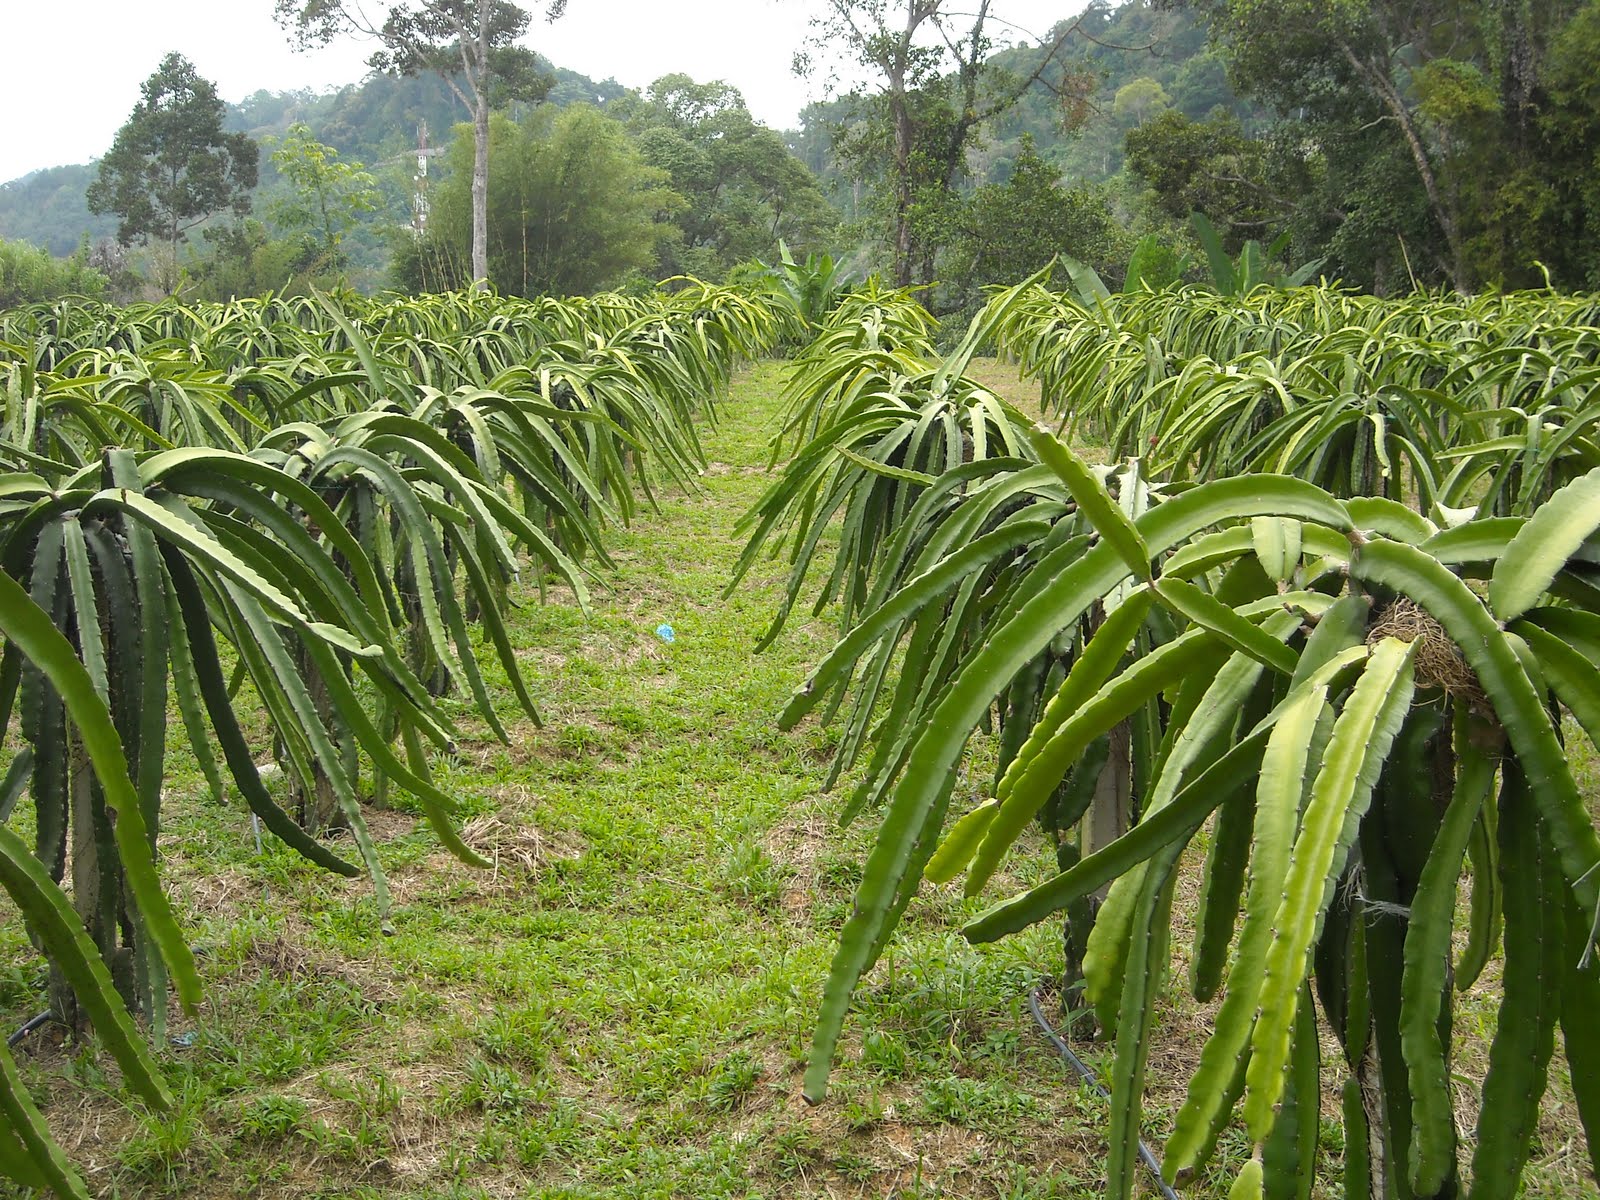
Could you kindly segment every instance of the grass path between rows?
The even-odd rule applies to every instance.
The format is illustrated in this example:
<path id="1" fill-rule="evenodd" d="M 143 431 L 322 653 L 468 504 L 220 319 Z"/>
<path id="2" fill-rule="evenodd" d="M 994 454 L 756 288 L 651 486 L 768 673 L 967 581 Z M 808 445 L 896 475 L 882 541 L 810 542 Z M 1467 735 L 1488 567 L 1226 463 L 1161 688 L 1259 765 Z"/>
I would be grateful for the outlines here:
<path id="1" fill-rule="evenodd" d="M 324 876 L 269 841 L 259 853 L 245 817 L 212 806 L 192 769 L 175 772 L 163 852 L 179 911 L 193 919 L 207 979 L 207 1007 L 165 1056 L 181 1106 L 163 1119 L 128 1109 L 88 1057 L 32 1040 L 31 1077 L 48 1096 L 51 1124 L 101 1195 L 153 1197 L 1045 1197 L 1094 1195 L 1102 1114 L 1030 1029 L 1022 996 L 1050 960 L 1050 934 L 976 953 L 953 932 L 964 907 L 949 896 L 919 906 L 861 997 L 828 1103 L 813 1110 L 799 1098 L 800 1070 L 834 940 L 847 912 L 867 831 L 838 831 L 836 798 L 820 793 L 831 750 L 826 730 L 777 731 L 775 714 L 834 638 L 831 625 L 800 614 L 768 652 L 750 652 L 781 598 L 782 564 L 765 564 L 724 600 L 741 544 L 733 527 L 766 485 L 766 445 L 779 413 L 780 364 L 744 371 L 705 441 L 711 463 L 696 494 L 661 493 L 661 511 L 610 537 L 617 570 L 601 570 L 589 616 L 558 593 L 541 607 L 531 585 L 512 633 L 545 722 L 512 725 L 513 745 L 467 737 L 440 774 L 462 803 L 468 841 L 498 864 L 491 873 L 460 866 L 410 813 L 371 812 L 394 894 L 394 937 L 381 937 L 368 883 Z M 0 997 L 19 1020 L 32 1004 L 38 966 L 15 955 L 0 979 Z"/>
<path id="2" fill-rule="evenodd" d="M 869 831 L 837 829 L 838 797 L 823 794 L 830 735 L 812 724 L 784 735 L 774 721 L 785 700 L 834 641 L 832 626 L 801 611 L 767 653 L 750 652 L 782 596 L 783 564 L 765 564 L 724 600 L 741 544 L 734 525 L 766 485 L 766 444 L 780 411 L 781 364 L 743 371 L 705 443 L 711 463 L 695 494 L 662 493 L 661 511 L 610 537 L 617 570 L 600 572 L 589 616 L 559 593 L 542 606 L 530 586 L 512 632 L 545 722 L 514 724 L 511 746 L 469 736 L 440 776 L 462 800 L 467 840 L 497 864 L 487 873 L 459 865 L 409 812 L 371 813 L 395 897 L 394 937 L 382 937 L 368 883 L 324 876 L 269 841 L 259 852 L 245 817 L 206 801 L 198 775 L 176 764 L 163 849 L 169 883 L 202 951 L 208 999 L 198 1022 L 177 1023 L 164 1059 L 181 1104 L 160 1119 L 129 1108 L 91 1055 L 31 1037 L 23 1060 L 57 1134 L 101 1196 L 362 1198 L 929 1197 L 1018 1200 L 1099 1196 L 1106 1112 L 1035 1033 L 1023 997 L 1060 960 L 1051 928 L 977 952 L 954 932 L 969 908 L 947 889 L 918 900 L 850 1017 L 829 1102 L 811 1109 L 799 1098 L 802 1066 L 828 962 L 846 914 Z M 1176 980 L 1151 1057 L 1151 1122 L 1156 1131 L 1175 1106 L 1207 1028 Z M 36 1007 L 39 968 L 14 920 L 4 931 L 0 1002 L 17 1023 Z M 1226 1138 L 1214 1174 L 1185 1188 L 1186 1197 L 1220 1196 L 1246 1148 Z"/>

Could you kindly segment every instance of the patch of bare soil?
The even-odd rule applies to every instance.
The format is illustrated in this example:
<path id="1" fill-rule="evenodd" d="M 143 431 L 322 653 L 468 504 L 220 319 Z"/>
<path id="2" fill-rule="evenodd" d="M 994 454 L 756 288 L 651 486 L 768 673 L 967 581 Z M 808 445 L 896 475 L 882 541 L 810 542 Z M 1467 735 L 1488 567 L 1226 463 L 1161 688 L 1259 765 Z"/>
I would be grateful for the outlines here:
<path id="1" fill-rule="evenodd" d="M 773 861 L 787 870 L 789 884 L 779 898 L 779 907 L 786 917 L 798 921 L 807 921 L 816 900 L 820 872 L 819 865 L 823 855 L 837 834 L 834 824 L 823 812 L 813 809 L 793 816 L 771 828 L 764 837 L 762 848 Z"/>
<path id="2" fill-rule="evenodd" d="M 529 877 L 537 876 L 552 861 L 577 859 L 588 849 L 582 838 L 568 831 L 547 833 L 530 823 L 512 823 L 492 813 L 469 821 L 461 830 L 462 839 L 468 847 L 493 863 L 491 878 L 503 886 L 516 886 Z"/>
<path id="3" fill-rule="evenodd" d="M 1042 415 L 1041 402 L 1041 387 L 1037 380 L 1023 378 L 1016 363 L 996 358 L 974 358 L 965 371 L 966 378 L 980 384 L 1033 417 Z"/>

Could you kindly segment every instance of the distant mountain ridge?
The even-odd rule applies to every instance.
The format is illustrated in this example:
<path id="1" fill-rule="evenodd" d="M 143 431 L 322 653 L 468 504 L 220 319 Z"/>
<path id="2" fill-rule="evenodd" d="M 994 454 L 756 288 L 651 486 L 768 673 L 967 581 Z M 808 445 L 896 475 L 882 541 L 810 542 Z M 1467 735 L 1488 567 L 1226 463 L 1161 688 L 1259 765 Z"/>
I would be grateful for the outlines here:
<path id="1" fill-rule="evenodd" d="M 0 185 L 0 239 L 25 241 L 42 247 L 59 257 L 73 253 L 86 233 L 92 241 L 114 235 L 117 225 L 116 216 L 96 216 L 88 212 L 84 193 L 96 174 L 96 167 L 89 163 L 41 169 Z"/>

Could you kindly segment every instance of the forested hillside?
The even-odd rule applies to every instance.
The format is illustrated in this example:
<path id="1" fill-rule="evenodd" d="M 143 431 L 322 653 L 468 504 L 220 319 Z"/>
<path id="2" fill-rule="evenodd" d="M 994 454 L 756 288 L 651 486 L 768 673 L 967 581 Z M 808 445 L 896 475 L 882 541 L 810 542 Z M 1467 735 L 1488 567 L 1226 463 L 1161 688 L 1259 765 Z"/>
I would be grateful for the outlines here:
<path id="1" fill-rule="evenodd" d="M 363 223 L 371 228 L 354 239 L 353 253 L 370 268 L 381 268 L 388 252 L 377 231 L 382 224 L 410 223 L 412 181 L 419 127 L 426 125 L 433 147 L 444 147 L 464 113 L 442 79 L 427 74 L 410 78 L 376 72 L 360 82 L 326 92 L 261 90 L 228 107 L 224 128 L 247 133 L 259 142 L 281 138 L 295 122 L 302 122 L 344 158 L 372 168 L 385 203 Z M 78 249 L 86 232 L 92 243 L 115 236 L 116 216 L 89 213 L 84 193 L 95 177 L 94 164 L 73 164 L 40 170 L 0 185 L 0 239 L 28 241 L 62 257 Z M 602 106 L 629 92 L 613 80 L 602 83 L 542 61 L 551 83 L 546 102 L 559 107 L 582 102 Z M 280 177 L 268 156 L 263 156 L 258 209 L 279 189 Z"/>
<path id="2" fill-rule="evenodd" d="M 1421 2 L 1307 5 L 1286 0 L 1190 0 L 1093 7 L 1022 49 L 1004 49 L 999 16 L 956 38 L 953 8 L 892 6 L 866 23 L 840 18 L 825 29 L 825 61 L 848 61 L 869 81 L 850 94 L 807 110 L 793 144 L 845 211 L 877 228 L 880 264 L 901 284 L 940 284 L 934 304 L 947 311 L 969 310 L 980 286 L 1005 280 L 988 270 L 968 271 L 995 243 L 982 227 L 985 210 L 1055 209 L 1056 225 L 1078 231 L 1060 245 L 1117 287 L 1137 244 L 1150 237 L 1163 260 L 1199 272 L 1257 241 L 1281 269 L 1307 264 L 1352 286 L 1382 293 L 1413 287 L 1593 287 L 1600 279 L 1594 236 L 1600 139 L 1600 5 L 1590 0 L 1542 0 L 1508 7 Z M 917 21 L 947 33 L 943 43 L 917 40 Z M 1197 212 L 1218 235 L 1214 250 L 1190 219 Z M 983 197 L 985 188 L 1005 188 L 1025 176 L 1029 189 Z M 859 19 L 868 6 L 835 3 L 832 11 Z M 1053 176 L 1054 194 L 1037 186 Z"/>
<path id="3" fill-rule="evenodd" d="M 1090 6 L 1069 59 L 1049 64 L 1016 105 L 987 125 L 968 155 L 970 171 L 960 182 L 963 192 L 1010 180 L 1027 139 L 1061 181 L 1102 182 L 1119 175 L 1126 132 L 1168 109 L 1199 119 L 1218 106 L 1260 125 L 1263 111 L 1239 101 L 1228 87 L 1221 62 L 1207 47 L 1204 26 L 1192 14 L 1134 4 Z M 382 229 L 412 223 L 415 155 L 421 127 L 440 154 L 465 114 L 441 78 L 426 74 L 411 78 L 375 73 L 363 81 L 329 92 L 261 90 L 228 107 L 225 128 L 247 133 L 266 147 L 303 121 L 318 140 L 371 170 L 383 202 L 350 235 L 347 253 L 369 283 L 378 280 L 392 251 Z M 701 152 L 724 136 L 727 118 L 685 117 L 683 87 L 707 87 L 676 76 L 656 100 L 610 80 L 600 82 L 540 59 L 550 85 L 544 102 L 556 108 L 590 104 L 624 120 L 650 165 L 667 170 L 679 193 L 695 191 L 690 177 L 720 178 L 728 164 L 708 165 L 688 143 L 701 139 Z M 83 194 L 96 175 L 92 164 L 52 167 L 0 185 L 0 239 L 28 241 L 60 256 L 115 235 L 116 219 L 89 213 Z M 869 217 L 866 188 L 852 181 L 834 134 L 853 123 L 858 101 L 846 97 L 809 106 L 784 140 L 797 158 L 820 179 L 828 198 L 846 222 Z M 769 251 L 770 237 L 758 245 L 691 194 L 680 232 L 668 232 L 661 242 L 661 266 L 716 276 L 731 261 Z M 773 155 L 778 143 L 746 116 L 736 123 L 741 157 L 758 159 L 767 191 L 806 182 Z M 809 233 L 834 224 L 807 183 L 795 196 L 799 212 L 788 241 L 804 244 Z M 990 63 L 995 71 L 1025 79 L 1039 67 L 1042 50 L 1023 46 L 998 49 Z M 284 186 L 268 154 L 263 154 L 255 211 L 262 213 Z M 738 96 L 725 89 L 695 96 L 694 103 L 724 107 Z M 509 108 L 512 119 L 526 115 L 526 104 Z M 870 231 L 862 228 L 846 240 L 859 243 Z M 433 171 L 448 173 L 448 162 L 435 161 Z"/>
<path id="4" fill-rule="evenodd" d="M 1169 110 L 1198 120 L 1221 108 L 1254 130 L 1264 126 L 1269 114 L 1263 107 L 1238 97 L 1227 81 L 1225 63 L 1208 44 L 1207 25 L 1194 9 L 1152 6 L 1139 0 L 1118 6 L 1095 2 L 1084 11 L 1070 40 L 1071 53 L 1045 66 L 1041 75 L 1006 112 L 985 124 L 969 158 L 972 185 L 1006 182 L 1020 153 L 1024 136 L 1032 139 L 1035 150 L 1067 180 L 1100 182 L 1114 177 L 1123 167 L 1123 139 L 1128 131 Z M 835 130 L 855 122 L 860 98 L 848 96 L 809 105 L 801 114 L 799 129 L 789 134 L 791 147 L 829 186 L 841 205 L 850 204 L 844 166 L 835 152 Z M 1046 52 L 1038 46 L 1022 45 L 998 50 L 988 62 L 994 70 L 1025 80 L 1038 70 Z"/>
<path id="5" fill-rule="evenodd" d="M 493 240 L 503 289 L 589 290 L 622 282 L 630 272 L 649 279 L 685 272 L 718 279 L 739 261 L 777 258 L 779 238 L 799 251 L 828 248 L 839 220 L 806 167 L 789 152 L 782 136 L 753 120 L 736 88 L 668 73 L 643 93 L 536 60 L 542 100 L 509 102 L 496 115 L 496 150 L 521 163 L 495 190 Z M 442 77 L 373 73 L 363 82 L 325 93 L 260 91 L 227 108 L 223 129 L 247 134 L 263 148 L 249 218 L 231 225 L 213 221 L 189 238 L 191 278 L 209 295 L 270 289 L 318 264 L 303 244 L 281 238 L 277 220 L 294 191 L 272 153 L 298 125 L 342 162 L 365 166 L 371 193 L 338 243 L 347 280 L 366 290 L 389 283 L 418 288 L 461 283 L 466 264 L 452 238 L 467 227 L 472 137 L 456 134 L 465 112 Z M 126 263 L 111 244 L 118 221 L 89 212 L 84 193 L 97 175 L 93 164 L 51 168 L 0 186 L 0 239 L 31 242 L 61 257 L 97 245 L 93 264 L 113 274 Z M 586 213 L 593 223 L 556 237 L 549 222 L 557 211 Z M 418 202 L 425 203 L 433 226 L 420 241 L 398 231 L 416 228 Z M 430 151 L 425 200 L 419 198 L 419 138 Z M 580 203 L 569 190 L 578 179 L 592 193 Z M 530 263 L 529 246 L 544 246 L 544 263 Z M 562 158 L 584 164 L 580 172 L 562 169 Z M 591 117 L 557 116 L 574 109 L 590 111 Z"/>
<path id="6" fill-rule="evenodd" d="M 95 168 L 89 164 L 75 164 L 38 170 L 0 185 L 0 238 L 30 242 L 59 256 L 74 252 L 86 234 L 95 241 L 112 236 L 116 228 L 116 217 L 91 215 L 85 202 L 85 192 L 95 175 Z"/>

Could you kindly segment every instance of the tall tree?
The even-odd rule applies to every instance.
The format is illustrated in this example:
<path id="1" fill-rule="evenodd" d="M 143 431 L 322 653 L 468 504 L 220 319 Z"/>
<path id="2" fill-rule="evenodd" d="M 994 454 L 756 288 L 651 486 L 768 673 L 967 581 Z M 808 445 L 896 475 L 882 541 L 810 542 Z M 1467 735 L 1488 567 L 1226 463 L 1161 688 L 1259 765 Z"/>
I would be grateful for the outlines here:
<path id="1" fill-rule="evenodd" d="M 1284 113 L 1307 107 L 1346 107 L 1353 97 L 1364 96 L 1370 107 L 1369 120 L 1389 124 L 1403 140 L 1444 246 L 1444 268 L 1459 289 L 1469 287 L 1458 199 L 1440 183 L 1442 146 L 1428 135 L 1415 90 L 1407 87 L 1408 74 L 1434 56 L 1442 25 L 1455 24 L 1450 13 L 1463 7 L 1450 0 L 1380 0 L 1374 3 L 1353 3 L 1343 0 L 1226 0 L 1212 5 L 1214 32 L 1225 49 L 1234 81 L 1245 91 L 1265 99 Z"/>
<path id="2" fill-rule="evenodd" d="M 1192 212 L 1201 212 L 1217 226 L 1229 252 L 1237 252 L 1246 239 L 1271 239 L 1292 213 L 1296 198 L 1281 197 L 1270 174 L 1269 143 L 1247 135 L 1239 119 L 1222 109 L 1199 121 L 1180 112 L 1168 110 L 1127 131 L 1124 144 L 1126 165 L 1131 174 L 1148 183 L 1156 209 L 1176 222 L 1186 221 Z"/>
<path id="3" fill-rule="evenodd" d="M 1600 3 L 1592 3 L 1580 10 L 1555 42 L 1542 83 L 1545 102 L 1537 118 L 1539 143 L 1532 157 L 1541 171 L 1543 187 L 1525 189 L 1547 197 L 1539 227 L 1540 257 L 1563 286 L 1593 289 L 1600 287 Z"/>
<path id="4" fill-rule="evenodd" d="M 362 214 L 376 210 L 380 204 L 375 180 L 359 162 L 343 162 L 337 150 L 314 139 L 305 123 L 295 122 L 271 155 L 273 164 L 291 186 L 292 191 L 271 206 L 274 219 L 280 227 L 311 232 L 320 239 L 323 268 L 336 271 L 342 264 L 341 239 L 358 223 Z"/>
<path id="5" fill-rule="evenodd" d="M 193 64 L 177 53 L 168 54 L 141 87 L 141 98 L 116 136 L 85 196 L 91 212 L 119 214 L 118 238 L 124 245 L 159 238 L 167 243 L 170 254 L 164 269 L 172 273 L 162 281 L 170 292 L 176 285 L 177 245 L 186 232 L 224 208 L 241 216 L 250 210 L 249 190 L 257 183 L 259 148 L 246 134 L 223 132 L 224 105 L 211 82 L 199 76 Z"/>
<path id="6" fill-rule="evenodd" d="M 983 286 L 994 284 L 1010 285 L 1044 267 L 1060 253 L 1086 264 L 1115 286 L 1133 247 L 1133 239 L 1114 214 L 1107 190 L 1088 183 L 1063 187 L 1057 170 L 1036 153 L 1030 136 L 1025 135 L 1010 178 L 1004 184 L 988 183 L 978 188 L 967 205 L 940 274 L 946 295 L 943 307 L 959 312 L 973 312 L 984 301 Z"/>
<path id="7" fill-rule="evenodd" d="M 840 48 L 854 70 L 875 75 L 879 91 L 856 90 L 857 119 L 842 149 L 861 175 L 881 170 L 896 285 L 909 286 L 918 274 L 930 278 L 941 225 L 948 225 L 949 201 L 965 169 L 967 153 L 982 125 L 1009 109 L 1031 88 L 1047 79 L 1081 22 L 1063 22 L 1038 42 L 1040 51 L 1031 72 L 1021 75 L 992 70 L 987 62 L 996 47 L 995 27 L 1012 34 L 1021 30 L 997 11 L 995 0 L 977 0 L 975 7 L 955 0 L 828 0 L 814 24 L 819 41 Z M 1079 80 L 1058 70 L 1058 86 L 1069 99 L 1080 95 Z M 805 52 L 796 55 L 795 71 L 808 75 L 820 64 Z"/>
<path id="8" fill-rule="evenodd" d="M 530 13 L 508 0 L 414 0 L 388 5 L 381 24 L 368 17 L 357 0 L 276 0 L 276 16 L 300 48 L 323 45 L 344 34 L 375 38 L 382 47 L 368 60 L 373 69 L 409 75 L 437 72 L 471 115 L 474 131 L 471 269 L 474 283 L 481 287 L 488 278 L 489 111 L 498 98 L 534 97 L 549 83 L 540 77 L 533 52 L 516 44 L 529 28 Z M 567 0 L 544 0 L 546 16 L 552 22 L 564 12 Z"/>

